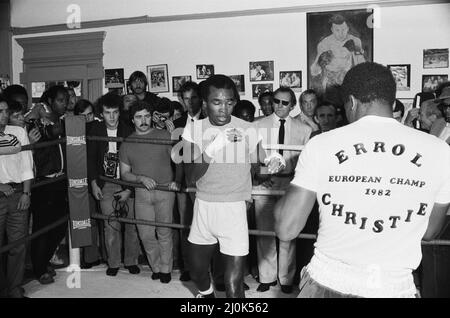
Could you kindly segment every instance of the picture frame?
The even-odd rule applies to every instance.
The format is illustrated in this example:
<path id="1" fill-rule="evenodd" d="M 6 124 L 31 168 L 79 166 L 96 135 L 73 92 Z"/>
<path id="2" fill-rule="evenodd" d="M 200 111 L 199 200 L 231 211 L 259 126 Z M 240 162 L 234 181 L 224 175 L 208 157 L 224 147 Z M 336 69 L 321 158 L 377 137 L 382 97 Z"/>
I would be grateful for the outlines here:
<path id="1" fill-rule="evenodd" d="M 189 75 L 186 75 L 182 76 L 173 76 L 172 79 L 172 83 L 173 93 L 179 93 L 180 90 L 183 84 L 187 82 L 192 81 L 192 77 Z"/>
<path id="2" fill-rule="evenodd" d="M 273 84 L 271 83 L 263 83 L 259 84 L 252 84 L 252 98 L 254 99 L 258 99 L 259 95 L 267 91 L 273 92 Z"/>
<path id="3" fill-rule="evenodd" d="M 291 88 L 294 92 L 300 92 L 302 87 L 302 72 L 300 71 L 280 71 L 279 74 L 279 86 L 282 87 L 287 87 Z"/>
<path id="4" fill-rule="evenodd" d="M 449 51 L 448 47 L 443 49 L 424 49 L 423 52 L 423 68 L 425 69 L 442 68 L 448 68 L 449 66 Z"/>
<path id="5" fill-rule="evenodd" d="M 149 86 L 149 92 L 156 93 L 169 92 L 169 87 L 168 68 L 167 64 L 159 64 L 157 65 L 151 65 L 147 66 L 147 78 L 149 83 L 148 88 Z"/>
<path id="6" fill-rule="evenodd" d="M 244 75 L 229 75 L 229 77 L 233 80 L 236 85 L 238 91 L 240 95 L 244 95 L 245 93 L 245 86 Z"/>
<path id="7" fill-rule="evenodd" d="M 206 79 L 215 74 L 214 71 L 214 65 L 212 64 L 198 64 L 200 65 L 196 65 L 196 69 L 197 79 Z"/>
<path id="8" fill-rule="evenodd" d="M 426 74 L 428 75 L 422 75 L 422 92 L 434 92 L 438 85 L 444 82 L 448 81 L 448 75 L 444 74 L 436 75 L 430 75 Z"/>
<path id="9" fill-rule="evenodd" d="M 386 66 L 391 70 L 397 86 L 397 91 L 410 91 L 411 87 L 410 83 L 411 79 L 411 74 L 410 76 L 411 69 L 411 65 L 409 64 L 390 64 Z"/>
<path id="10" fill-rule="evenodd" d="M 131 85 L 129 81 L 129 79 L 125 79 L 125 83 L 126 93 L 128 95 L 133 93 L 131 89 Z"/>
<path id="11" fill-rule="evenodd" d="M 274 79 L 274 61 L 257 61 L 253 62 L 249 62 L 249 74 L 250 82 L 269 81 L 273 81 Z"/>
<path id="12" fill-rule="evenodd" d="M 404 106 L 404 114 L 402 120 L 403 123 L 405 119 L 410 109 L 411 110 L 413 108 L 414 104 L 414 98 L 397 98 Z"/>
<path id="13" fill-rule="evenodd" d="M 307 13 L 307 86 L 322 95 L 329 87 L 335 87 L 342 84 L 345 75 L 350 68 L 357 64 L 368 61 L 373 61 L 373 9 L 359 9 L 355 10 L 347 10 Z"/>
<path id="14" fill-rule="evenodd" d="M 122 68 L 117 68 L 113 69 L 105 69 L 105 87 L 108 88 L 120 88 L 124 87 L 124 69 Z"/>

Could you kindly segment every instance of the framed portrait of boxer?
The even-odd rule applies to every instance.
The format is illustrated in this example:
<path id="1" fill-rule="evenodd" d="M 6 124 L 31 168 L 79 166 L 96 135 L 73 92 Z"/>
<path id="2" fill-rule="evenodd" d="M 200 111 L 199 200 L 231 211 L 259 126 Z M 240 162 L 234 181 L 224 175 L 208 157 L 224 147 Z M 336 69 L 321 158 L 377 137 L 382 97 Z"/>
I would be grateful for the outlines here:
<path id="1" fill-rule="evenodd" d="M 280 78 L 280 86 L 287 87 L 291 88 L 294 92 L 300 92 L 301 90 L 302 85 L 301 78 L 301 71 L 281 71 L 279 72 Z"/>
<path id="2" fill-rule="evenodd" d="M 321 94 L 330 87 L 341 85 L 347 71 L 355 65 L 368 61 L 373 61 L 373 36 L 374 18 L 372 9 L 362 9 L 358 10 L 350 10 L 307 13 L 307 60 L 308 64 L 307 71 L 307 85 Z"/>
<path id="3" fill-rule="evenodd" d="M 249 66 L 250 80 L 251 82 L 266 81 L 273 81 L 274 79 L 274 61 L 256 61 L 254 62 L 249 62 Z"/>
<path id="4" fill-rule="evenodd" d="M 179 93 L 180 90 L 183 84 L 192 80 L 190 75 L 184 75 L 182 76 L 174 76 L 172 77 L 172 81 L 173 93 L 175 94 Z"/>
<path id="5" fill-rule="evenodd" d="M 448 68 L 449 66 L 449 50 L 450 49 L 447 48 L 443 49 L 424 49 L 423 52 L 423 67 L 424 69 L 433 68 Z"/>
<path id="6" fill-rule="evenodd" d="M 147 77 L 149 84 L 149 91 L 153 93 L 169 92 L 169 87 L 168 68 L 167 64 L 161 64 L 159 65 L 151 65 L 147 66 Z"/>
<path id="7" fill-rule="evenodd" d="M 443 83 L 448 81 L 448 75 L 444 74 L 440 75 L 422 75 L 422 92 L 430 92 L 434 93 L 434 92 L 439 85 Z"/>
<path id="8" fill-rule="evenodd" d="M 244 75 L 230 75 L 229 77 L 232 79 L 235 84 L 240 95 L 244 95 L 245 93 L 245 86 Z"/>
<path id="9" fill-rule="evenodd" d="M 409 64 L 400 64 L 396 65 L 387 65 L 387 66 L 391 71 L 396 82 L 396 86 L 398 91 L 409 91 L 410 89 L 410 73 L 411 65 Z"/>
<path id="10" fill-rule="evenodd" d="M 252 98 L 254 99 L 258 99 L 259 95 L 265 92 L 273 92 L 273 84 L 271 83 L 267 83 L 263 84 L 252 84 Z"/>

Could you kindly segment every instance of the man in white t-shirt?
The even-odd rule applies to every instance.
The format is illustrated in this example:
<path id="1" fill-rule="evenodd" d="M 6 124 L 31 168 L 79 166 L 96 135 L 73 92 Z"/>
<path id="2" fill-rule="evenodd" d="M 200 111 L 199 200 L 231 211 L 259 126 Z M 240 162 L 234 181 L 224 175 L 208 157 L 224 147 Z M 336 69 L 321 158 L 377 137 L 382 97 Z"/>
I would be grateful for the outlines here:
<path id="1" fill-rule="evenodd" d="M 415 297 L 415 288 L 411 271 L 419 265 L 421 258 L 421 240 L 434 238 L 441 229 L 450 203 L 450 149 L 446 143 L 433 136 L 404 126 L 393 118 L 392 105 L 395 99 L 396 85 L 392 75 L 386 67 L 372 62 L 358 64 L 346 74 L 342 87 L 347 117 L 351 123 L 347 126 L 323 133 L 310 140 L 300 155 L 294 179 L 286 194 L 276 206 L 276 232 L 281 241 L 292 240 L 302 229 L 317 197 L 320 208 L 320 223 L 313 259 L 302 271 L 299 297 Z"/>

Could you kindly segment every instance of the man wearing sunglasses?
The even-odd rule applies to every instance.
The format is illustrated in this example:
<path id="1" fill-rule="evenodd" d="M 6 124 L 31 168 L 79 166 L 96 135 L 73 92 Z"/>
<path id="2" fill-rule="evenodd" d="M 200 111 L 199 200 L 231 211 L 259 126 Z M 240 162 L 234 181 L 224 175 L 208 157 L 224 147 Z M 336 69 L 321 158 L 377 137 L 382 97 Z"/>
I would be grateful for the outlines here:
<path id="1" fill-rule="evenodd" d="M 274 113 L 259 120 L 256 124 L 260 133 L 263 137 L 262 144 L 304 145 L 309 140 L 312 128 L 289 115 L 296 105 L 296 98 L 294 93 L 289 87 L 280 87 L 274 92 L 273 103 Z M 296 257 L 295 240 L 279 241 L 279 250 L 277 258 L 276 238 L 260 236 L 257 239 L 257 247 L 259 278 L 260 284 L 256 291 L 263 292 L 269 290 L 271 286 L 276 286 L 278 277 L 282 292 L 291 294 L 293 280 L 296 268 Z M 293 172 L 300 152 L 280 150 L 272 150 L 269 152 L 278 152 L 286 160 L 286 167 L 282 173 L 270 176 L 260 174 L 256 176 L 256 182 L 261 183 L 257 186 L 262 189 L 286 189 L 294 176 Z M 274 218 L 273 211 L 277 198 L 272 196 L 257 196 L 255 200 L 255 208 L 256 222 L 258 230 L 274 231 Z"/>

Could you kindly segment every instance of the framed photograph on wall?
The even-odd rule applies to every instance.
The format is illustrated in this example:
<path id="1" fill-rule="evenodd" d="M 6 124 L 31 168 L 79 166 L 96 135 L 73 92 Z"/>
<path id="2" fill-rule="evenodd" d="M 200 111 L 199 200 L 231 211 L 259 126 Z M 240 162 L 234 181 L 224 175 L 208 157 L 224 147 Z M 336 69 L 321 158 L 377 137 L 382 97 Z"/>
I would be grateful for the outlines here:
<path id="1" fill-rule="evenodd" d="M 258 61 L 256 62 L 249 62 L 250 81 L 252 82 L 261 81 L 273 81 L 274 79 L 274 62 L 272 61 Z"/>
<path id="2" fill-rule="evenodd" d="M 235 84 L 240 95 L 246 94 L 245 93 L 245 88 L 244 75 L 230 75 L 229 77 L 233 80 Z"/>
<path id="3" fill-rule="evenodd" d="M 403 104 L 404 108 L 404 112 L 401 123 L 402 122 L 404 122 L 404 120 L 406 117 L 410 109 L 412 109 L 414 102 L 414 98 L 398 98 L 397 100 L 401 102 Z M 396 103 L 393 108 L 394 114 L 394 119 L 396 116 L 395 112 L 396 110 Z"/>
<path id="4" fill-rule="evenodd" d="M 147 66 L 147 78 L 149 82 L 149 91 L 153 93 L 169 92 L 168 68 L 167 64 L 161 64 L 157 65 L 151 65 Z"/>
<path id="5" fill-rule="evenodd" d="M 129 79 L 125 79 L 125 82 L 126 94 L 132 94 L 131 85 L 129 81 Z"/>
<path id="6" fill-rule="evenodd" d="M 449 66 L 449 50 L 450 49 L 447 48 L 443 49 L 424 49 L 423 52 L 423 68 L 425 69 L 436 68 L 448 68 Z"/>
<path id="7" fill-rule="evenodd" d="M 411 65 L 409 64 L 398 64 L 396 65 L 387 65 L 387 66 L 391 71 L 393 75 L 396 82 L 398 92 L 399 91 L 409 91 L 410 89 L 410 73 Z"/>
<path id="8" fill-rule="evenodd" d="M 447 81 L 448 81 L 448 75 L 422 75 L 422 92 L 434 92 L 438 85 Z"/>
<path id="9" fill-rule="evenodd" d="M 124 87 L 124 69 L 122 68 L 119 68 L 115 69 L 105 69 L 105 87 L 108 88 L 120 88 Z"/>
<path id="10" fill-rule="evenodd" d="M 196 69 L 197 79 L 206 79 L 213 75 L 214 75 L 214 65 L 210 64 L 202 64 L 200 65 L 196 65 Z"/>
<path id="11" fill-rule="evenodd" d="M 268 91 L 273 92 L 273 84 L 271 83 L 267 83 L 265 84 L 252 84 L 252 97 L 253 99 L 257 99 L 261 93 L 267 92 Z"/>
<path id="12" fill-rule="evenodd" d="M 301 90 L 302 85 L 301 80 L 301 71 L 280 71 L 279 76 L 280 74 L 280 79 L 279 83 L 280 87 L 282 86 L 291 88 L 294 92 L 300 92 Z"/>
<path id="13" fill-rule="evenodd" d="M 345 75 L 350 68 L 357 64 L 368 61 L 373 61 L 373 28 L 372 21 L 373 10 L 369 9 L 361 9 L 357 10 L 349 10 L 307 13 L 307 86 L 322 94 L 327 88 L 342 84 Z"/>
<path id="14" fill-rule="evenodd" d="M 184 76 L 174 76 L 172 77 L 172 81 L 173 93 L 178 93 L 184 83 L 191 81 L 191 76 L 186 75 Z"/>

